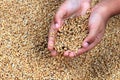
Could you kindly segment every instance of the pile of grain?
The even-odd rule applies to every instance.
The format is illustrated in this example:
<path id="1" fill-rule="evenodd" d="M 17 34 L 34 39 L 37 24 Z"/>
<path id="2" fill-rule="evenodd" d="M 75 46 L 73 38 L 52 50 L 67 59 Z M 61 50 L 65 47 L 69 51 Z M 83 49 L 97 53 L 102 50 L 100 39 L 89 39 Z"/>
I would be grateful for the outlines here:
<path id="1" fill-rule="evenodd" d="M 86 15 L 75 18 L 72 18 L 71 20 L 71 18 L 65 21 L 65 25 L 60 29 L 57 35 L 55 46 L 55 50 L 57 50 L 57 52 L 62 53 L 67 50 L 69 50 L 77 52 L 80 47 L 81 49 L 81 45 L 88 32 L 88 19 L 90 15 L 90 11 L 89 10 L 86 14 Z"/>
<path id="2" fill-rule="evenodd" d="M 92 50 L 76 58 L 72 59 L 66 58 L 60 55 L 56 57 L 51 57 L 47 47 L 48 32 L 51 21 L 58 7 L 62 2 L 64 0 L 1 0 L 0 3 L 0 79 L 3 80 L 120 80 L 120 29 L 119 24 L 120 26 L 120 15 L 113 17 L 109 22 L 106 29 L 106 33 L 101 43 Z M 77 30 L 72 28 L 74 27 L 77 28 L 81 28 L 76 25 L 81 23 L 75 19 L 77 22 L 72 21 L 72 22 L 65 26 L 68 26 L 75 31 Z M 96 1 L 92 3 L 96 3 L 97 0 L 94 0 Z M 63 27 L 63 30 L 65 33 L 64 28 L 66 27 Z M 70 25 L 74 25 L 73 27 Z M 70 34 L 69 37 L 71 36 Z"/>

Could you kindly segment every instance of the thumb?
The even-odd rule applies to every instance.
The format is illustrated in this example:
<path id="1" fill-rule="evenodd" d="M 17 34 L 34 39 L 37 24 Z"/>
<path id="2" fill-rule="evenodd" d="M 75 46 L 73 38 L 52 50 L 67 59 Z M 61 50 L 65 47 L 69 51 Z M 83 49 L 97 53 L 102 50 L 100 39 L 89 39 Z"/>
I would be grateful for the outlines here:
<path id="1" fill-rule="evenodd" d="M 55 29 L 56 27 L 57 31 L 62 25 L 64 21 L 64 16 L 65 18 L 66 13 L 64 8 L 60 7 L 57 12 L 54 18 Z"/>
<path id="2" fill-rule="evenodd" d="M 96 37 L 96 34 L 95 30 L 90 30 L 90 31 L 88 35 L 83 42 L 82 46 L 86 48 L 87 47 L 94 42 Z"/>
<path id="3" fill-rule="evenodd" d="M 99 27 L 100 23 L 99 20 L 101 19 L 99 15 L 95 14 L 91 14 L 89 21 L 89 25 L 88 26 L 89 30 L 89 34 L 88 35 L 83 42 L 82 46 L 85 47 L 87 47 L 94 42 L 97 35 L 98 32 L 99 34 Z"/>

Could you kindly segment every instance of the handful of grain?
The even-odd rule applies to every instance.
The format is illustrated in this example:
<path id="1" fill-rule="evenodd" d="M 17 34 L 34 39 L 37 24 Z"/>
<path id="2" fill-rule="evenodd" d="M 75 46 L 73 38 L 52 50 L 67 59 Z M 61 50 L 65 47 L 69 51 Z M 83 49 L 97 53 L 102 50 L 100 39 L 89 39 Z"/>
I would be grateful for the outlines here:
<path id="1" fill-rule="evenodd" d="M 83 16 L 78 17 L 76 18 L 68 19 L 63 26 L 62 28 L 61 26 L 61 28 L 57 34 L 56 40 L 55 43 L 55 51 L 56 49 L 58 53 L 62 53 L 67 50 L 70 50 L 75 52 L 78 51 L 78 50 L 81 46 L 84 39 L 87 35 L 88 31 L 88 19 L 90 15 L 90 11 L 86 11 L 88 12 Z"/>

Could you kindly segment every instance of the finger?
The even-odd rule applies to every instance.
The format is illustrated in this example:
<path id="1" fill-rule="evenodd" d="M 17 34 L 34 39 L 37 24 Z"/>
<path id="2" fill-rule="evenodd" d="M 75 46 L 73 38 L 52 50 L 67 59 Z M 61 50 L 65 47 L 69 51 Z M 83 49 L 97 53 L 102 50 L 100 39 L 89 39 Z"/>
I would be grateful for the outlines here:
<path id="1" fill-rule="evenodd" d="M 82 47 L 82 48 L 78 50 L 77 55 L 77 56 L 82 54 L 83 53 L 84 53 L 90 50 L 96 46 L 100 41 L 98 40 L 96 40 L 88 46 L 86 47 Z"/>
<path id="2" fill-rule="evenodd" d="M 66 14 L 65 9 L 64 7 L 60 7 L 57 12 L 55 16 L 49 31 L 48 44 L 48 48 L 51 52 L 52 55 L 56 55 L 56 51 L 54 49 L 55 40 L 57 33 L 57 32 L 62 25 L 63 23 L 63 18 L 65 15 Z"/>
<path id="3" fill-rule="evenodd" d="M 104 34 L 105 30 L 104 30 L 98 34 L 93 42 L 90 44 L 87 43 L 88 46 L 86 47 L 82 47 L 82 48 L 78 50 L 77 55 L 79 55 L 88 51 L 95 47 L 102 39 L 102 38 Z"/>
<path id="4" fill-rule="evenodd" d="M 75 52 L 68 50 L 64 52 L 64 56 L 66 57 L 70 57 L 71 58 L 75 57 L 76 53 L 75 55 Z"/>
<path id="5" fill-rule="evenodd" d="M 72 51 L 68 50 L 64 52 L 64 56 L 67 57 L 68 57 L 70 52 Z"/>
<path id="6" fill-rule="evenodd" d="M 76 11 L 75 17 L 81 16 L 85 15 L 88 9 L 90 9 L 90 2 L 86 2 L 84 3 L 80 6 L 80 7 L 78 11 Z"/>
<path id="7" fill-rule="evenodd" d="M 54 18 L 54 21 L 55 27 L 58 31 L 59 29 L 62 25 L 64 20 L 65 15 L 66 17 L 66 12 L 64 7 L 60 7 L 57 12 Z"/>
<path id="8" fill-rule="evenodd" d="M 51 53 L 52 56 L 56 56 L 57 54 L 58 53 L 54 50 L 52 50 Z"/>
<path id="9" fill-rule="evenodd" d="M 57 32 L 57 30 L 53 27 L 55 26 L 52 22 L 52 24 L 49 31 L 48 42 L 48 48 L 50 51 L 54 50 L 55 39 Z"/>
<path id="10" fill-rule="evenodd" d="M 82 46 L 85 47 L 86 47 L 92 43 L 92 41 L 93 43 L 95 39 L 99 32 L 100 34 L 101 30 L 101 27 L 104 25 L 100 26 L 102 23 L 100 25 L 101 19 L 100 15 L 92 13 L 89 19 L 89 23 L 88 27 L 89 29 L 89 34 L 88 35 L 83 42 Z"/>
<path id="11" fill-rule="evenodd" d="M 69 54 L 70 59 L 71 58 L 75 57 L 76 54 L 74 54 L 76 53 L 71 51 Z"/>
<path id="12" fill-rule="evenodd" d="M 83 4 L 81 12 L 81 15 L 85 15 L 87 11 L 90 7 L 90 4 L 87 2 Z"/>
<path id="13" fill-rule="evenodd" d="M 85 39 L 82 44 L 83 47 L 87 47 L 92 43 L 94 42 L 96 37 L 97 31 L 97 29 L 96 28 L 92 29 L 92 27 L 89 31 L 89 33 L 87 37 Z"/>

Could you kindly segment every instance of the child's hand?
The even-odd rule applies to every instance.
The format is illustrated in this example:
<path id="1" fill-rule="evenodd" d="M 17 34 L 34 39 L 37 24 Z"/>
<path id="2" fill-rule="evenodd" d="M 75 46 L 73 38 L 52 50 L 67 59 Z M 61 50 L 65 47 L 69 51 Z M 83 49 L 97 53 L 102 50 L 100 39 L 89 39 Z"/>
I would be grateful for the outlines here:
<path id="1" fill-rule="evenodd" d="M 49 33 L 48 45 L 48 49 L 50 50 L 52 55 L 55 56 L 57 54 L 54 48 L 55 38 L 55 37 L 57 33 L 57 32 L 64 22 L 65 19 L 71 17 L 71 16 L 75 16 L 84 15 L 86 12 L 88 8 L 89 10 L 90 6 L 90 0 L 66 0 L 61 6 L 58 10 L 51 25 Z"/>

